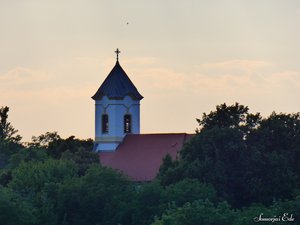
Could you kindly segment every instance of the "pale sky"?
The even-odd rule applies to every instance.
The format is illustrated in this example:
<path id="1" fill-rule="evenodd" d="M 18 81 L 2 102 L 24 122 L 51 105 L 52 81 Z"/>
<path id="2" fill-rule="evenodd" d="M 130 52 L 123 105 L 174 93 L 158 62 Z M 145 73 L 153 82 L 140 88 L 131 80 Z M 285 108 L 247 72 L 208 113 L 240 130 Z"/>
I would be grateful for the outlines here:
<path id="1" fill-rule="evenodd" d="M 144 98 L 141 102 L 141 133 L 180 132 L 193 133 L 197 125 L 195 118 L 201 118 L 203 112 L 214 110 L 216 105 L 224 103 L 231 104 L 237 102 L 249 106 L 251 112 L 260 112 L 267 117 L 272 111 L 293 113 L 300 111 L 300 0 L 294 0 L 156 0 L 50 0 L 0 0 L 0 106 L 10 106 L 9 119 L 25 141 L 29 141 L 33 135 L 37 136 L 48 131 L 56 131 L 64 138 L 74 135 L 79 138 L 94 138 L 94 102 L 91 98 L 115 64 L 115 48 L 121 49 L 120 60 L 121 65 Z"/>

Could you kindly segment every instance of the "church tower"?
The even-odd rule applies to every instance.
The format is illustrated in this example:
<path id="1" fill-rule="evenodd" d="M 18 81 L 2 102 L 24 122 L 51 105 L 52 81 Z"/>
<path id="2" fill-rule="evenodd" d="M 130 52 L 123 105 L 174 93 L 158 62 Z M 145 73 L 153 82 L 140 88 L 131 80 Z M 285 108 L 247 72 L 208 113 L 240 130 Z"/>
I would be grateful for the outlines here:
<path id="1" fill-rule="evenodd" d="M 126 134 L 140 134 L 140 101 L 143 97 L 138 91 L 121 66 L 119 62 L 119 48 L 115 52 L 117 55 L 117 60 L 115 65 L 102 84 L 92 98 L 95 100 L 95 151 L 114 151 L 123 140 Z"/>

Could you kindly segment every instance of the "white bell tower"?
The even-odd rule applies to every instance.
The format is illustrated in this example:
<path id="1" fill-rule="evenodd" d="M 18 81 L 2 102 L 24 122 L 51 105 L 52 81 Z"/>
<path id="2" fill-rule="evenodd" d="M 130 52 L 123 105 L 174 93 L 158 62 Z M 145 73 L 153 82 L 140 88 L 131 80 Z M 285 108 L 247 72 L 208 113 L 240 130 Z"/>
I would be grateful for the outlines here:
<path id="1" fill-rule="evenodd" d="M 95 100 L 95 151 L 114 151 L 123 140 L 126 134 L 140 134 L 140 101 L 143 97 L 138 91 L 125 72 L 119 64 L 119 48 L 115 52 L 117 55 L 117 60 L 115 65 L 100 87 L 92 98 Z"/>

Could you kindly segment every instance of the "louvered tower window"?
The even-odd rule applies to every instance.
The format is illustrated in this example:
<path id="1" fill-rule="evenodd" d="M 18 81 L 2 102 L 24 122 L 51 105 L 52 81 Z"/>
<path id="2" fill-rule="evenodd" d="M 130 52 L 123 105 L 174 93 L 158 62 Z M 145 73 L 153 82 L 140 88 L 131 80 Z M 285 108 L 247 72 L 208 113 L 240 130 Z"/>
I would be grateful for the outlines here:
<path id="1" fill-rule="evenodd" d="M 128 114 L 124 116 L 124 133 L 131 133 L 131 125 L 132 127 L 131 115 L 128 115 Z"/>
<path id="2" fill-rule="evenodd" d="M 108 133 L 109 129 L 109 124 L 108 115 L 107 114 L 103 114 L 102 117 L 102 133 Z"/>

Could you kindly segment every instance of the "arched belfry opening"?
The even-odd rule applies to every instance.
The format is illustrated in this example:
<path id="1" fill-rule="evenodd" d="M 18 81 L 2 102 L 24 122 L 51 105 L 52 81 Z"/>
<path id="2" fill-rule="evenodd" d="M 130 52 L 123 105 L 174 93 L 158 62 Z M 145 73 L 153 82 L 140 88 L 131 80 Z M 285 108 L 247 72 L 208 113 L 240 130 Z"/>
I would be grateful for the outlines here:
<path id="1" fill-rule="evenodd" d="M 127 114 L 124 116 L 124 133 L 127 134 L 131 133 L 131 129 L 132 125 L 131 115 Z"/>
<path id="2" fill-rule="evenodd" d="M 140 101 L 144 98 L 139 92 L 119 63 L 119 54 L 121 53 L 119 49 L 115 50 L 116 56 L 116 63 L 106 78 L 92 98 L 95 102 L 95 151 L 114 151 L 123 140 L 126 134 L 140 134 Z"/>
<path id="3" fill-rule="evenodd" d="M 109 131 L 109 119 L 108 114 L 103 114 L 102 117 L 102 122 L 101 120 L 102 124 L 102 132 L 103 134 L 107 134 Z"/>

